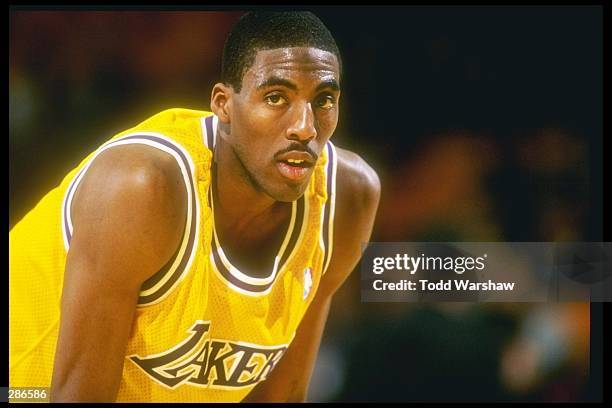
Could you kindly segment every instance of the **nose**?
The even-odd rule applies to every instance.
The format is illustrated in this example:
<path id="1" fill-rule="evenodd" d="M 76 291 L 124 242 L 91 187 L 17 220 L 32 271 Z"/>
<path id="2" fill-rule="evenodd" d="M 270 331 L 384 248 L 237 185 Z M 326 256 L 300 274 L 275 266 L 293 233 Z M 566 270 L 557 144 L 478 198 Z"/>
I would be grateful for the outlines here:
<path id="1" fill-rule="evenodd" d="M 294 117 L 291 124 L 287 130 L 287 139 L 303 142 L 307 142 L 313 139 L 318 135 L 315 126 L 315 122 L 314 113 L 310 102 L 294 106 L 295 108 Z"/>

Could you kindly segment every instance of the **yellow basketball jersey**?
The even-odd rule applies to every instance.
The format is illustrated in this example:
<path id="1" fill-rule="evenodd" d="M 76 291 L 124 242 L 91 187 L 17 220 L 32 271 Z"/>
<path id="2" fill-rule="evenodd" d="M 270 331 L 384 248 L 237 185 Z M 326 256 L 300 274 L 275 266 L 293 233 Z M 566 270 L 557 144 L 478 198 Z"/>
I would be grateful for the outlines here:
<path id="1" fill-rule="evenodd" d="M 265 380 L 291 343 L 297 328 L 314 296 L 331 257 L 337 156 L 333 145 L 328 143 L 315 167 L 310 183 L 304 195 L 292 204 L 292 212 L 288 228 L 272 269 L 267 277 L 255 277 L 234 267 L 220 245 L 214 229 L 214 203 L 210 192 L 212 154 L 216 138 L 217 118 L 209 112 L 180 109 L 169 109 L 114 137 L 86 158 L 66 176 L 60 185 L 49 193 L 9 233 L 10 301 L 9 386 L 50 386 L 59 325 L 61 296 L 65 263 L 72 233 L 70 210 L 74 192 L 96 156 L 107 149 L 126 144 L 143 144 L 163 150 L 175 158 L 182 172 L 188 194 L 186 225 L 180 247 L 164 267 L 142 285 L 134 325 L 127 349 L 117 401 L 219 401 L 241 401 L 257 383 Z"/>

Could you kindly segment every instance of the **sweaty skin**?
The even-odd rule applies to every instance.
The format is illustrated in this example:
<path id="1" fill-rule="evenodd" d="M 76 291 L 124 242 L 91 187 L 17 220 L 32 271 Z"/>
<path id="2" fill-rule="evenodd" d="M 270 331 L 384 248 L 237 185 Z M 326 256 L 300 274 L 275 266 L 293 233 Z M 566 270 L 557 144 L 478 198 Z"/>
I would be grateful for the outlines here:
<path id="1" fill-rule="evenodd" d="M 120 384 L 126 348 L 135 313 L 140 286 L 167 262 L 179 245 L 186 215 L 186 193 L 178 166 L 168 154 L 146 146 L 122 146 L 105 151 L 93 163 L 76 192 L 72 209 L 74 232 L 68 255 L 62 296 L 60 330 L 51 389 L 51 401 L 114 401 Z M 241 92 L 237 93 L 231 86 L 219 83 L 213 87 L 210 106 L 219 119 L 216 159 L 215 222 L 222 246 L 238 266 L 257 271 L 268 266 L 287 222 L 291 202 L 303 195 L 312 174 L 312 165 L 335 130 L 338 119 L 340 75 L 337 58 L 331 53 L 308 46 L 257 51 L 253 65 L 244 74 Z M 369 240 L 380 196 L 380 182 L 374 170 L 355 154 L 338 148 L 337 191 L 333 252 L 329 267 L 290 347 L 267 380 L 257 385 L 245 401 L 304 401 L 332 297 L 357 264 L 361 254 L 361 243 Z"/>

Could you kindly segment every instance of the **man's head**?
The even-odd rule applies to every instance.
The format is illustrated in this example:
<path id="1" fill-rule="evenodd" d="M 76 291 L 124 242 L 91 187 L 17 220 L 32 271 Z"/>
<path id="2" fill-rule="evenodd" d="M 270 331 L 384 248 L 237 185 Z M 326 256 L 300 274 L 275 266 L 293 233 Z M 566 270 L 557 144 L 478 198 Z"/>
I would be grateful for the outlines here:
<path id="1" fill-rule="evenodd" d="M 259 13 L 247 14 L 241 18 L 227 39 L 223 55 L 222 82 L 214 86 L 210 105 L 220 121 L 221 134 L 237 160 L 248 184 L 278 201 L 292 201 L 300 197 L 306 189 L 316 161 L 337 124 L 341 63 L 339 52 L 334 39 L 320 20 L 310 12 Z"/>
<path id="2" fill-rule="evenodd" d="M 330 32 L 316 16 L 309 12 L 252 12 L 244 15 L 236 24 L 227 38 L 223 51 L 221 80 L 226 84 L 232 86 L 235 92 L 241 92 L 243 74 L 253 63 L 257 51 L 270 49 L 296 47 L 311 47 L 330 52 L 336 56 L 341 71 L 341 57 L 336 43 Z"/>

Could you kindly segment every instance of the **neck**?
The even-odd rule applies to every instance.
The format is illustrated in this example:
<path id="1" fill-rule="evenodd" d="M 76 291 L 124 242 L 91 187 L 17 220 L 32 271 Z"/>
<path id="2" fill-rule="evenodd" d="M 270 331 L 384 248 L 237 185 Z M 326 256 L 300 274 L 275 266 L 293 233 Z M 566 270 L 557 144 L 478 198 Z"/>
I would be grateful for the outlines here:
<path id="1" fill-rule="evenodd" d="M 220 133 L 219 135 L 213 156 L 215 161 L 215 169 L 212 173 L 214 179 L 212 184 L 214 196 L 215 216 L 217 227 L 225 232 L 232 231 L 239 234 L 251 229 L 257 230 L 257 224 L 275 225 L 275 221 L 284 218 L 282 214 L 288 214 L 289 204 L 276 201 L 264 192 L 259 190 L 248 175 L 230 145 L 224 142 Z"/>

